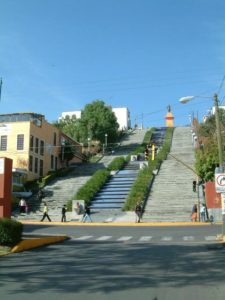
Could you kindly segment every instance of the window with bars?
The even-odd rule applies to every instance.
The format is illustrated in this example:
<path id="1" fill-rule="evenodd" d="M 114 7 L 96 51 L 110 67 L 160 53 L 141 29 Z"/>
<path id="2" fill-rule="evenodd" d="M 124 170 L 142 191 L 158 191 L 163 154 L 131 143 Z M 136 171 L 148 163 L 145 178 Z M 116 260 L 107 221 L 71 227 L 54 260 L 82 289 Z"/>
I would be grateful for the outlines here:
<path id="1" fill-rule="evenodd" d="M 37 138 L 35 138 L 35 153 L 38 153 L 39 151 L 39 139 Z"/>
<path id="2" fill-rule="evenodd" d="M 58 166 L 58 161 L 56 156 L 55 158 L 55 169 L 56 171 L 58 167 L 57 164 Z"/>
<path id="3" fill-rule="evenodd" d="M 53 144 L 55 146 L 56 146 L 56 142 L 57 136 L 55 132 L 54 131 Z"/>
<path id="4" fill-rule="evenodd" d="M 37 173 L 38 173 L 38 158 L 35 158 L 34 172 Z"/>
<path id="5" fill-rule="evenodd" d="M 55 156 L 51 155 L 51 169 L 54 169 L 54 157 Z"/>
<path id="6" fill-rule="evenodd" d="M 42 155 L 43 157 L 44 153 L 44 142 L 42 139 L 40 142 L 40 155 Z"/>
<path id="7" fill-rule="evenodd" d="M 24 134 L 21 134 L 17 135 L 17 150 L 23 150 L 24 148 Z"/>
<path id="8" fill-rule="evenodd" d="M 3 136 L 1 136 L 0 152 L 1 151 L 6 151 L 7 149 L 7 136 L 5 135 Z"/>
<path id="9" fill-rule="evenodd" d="M 32 173 L 33 169 L 33 156 L 29 156 L 29 171 L 31 171 Z"/>
<path id="10" fill-rule="evenodd" d="M 39 171 L 39 176 L 43 176 L 43 160 L 40 160 Z"/>
<path id="11" fill-rule="evenodd" d="M 30 151 L 33 151 L 34 149 L 33 150 L 34 146 L 34 138 L 31 134 L 30 139 Z"/>

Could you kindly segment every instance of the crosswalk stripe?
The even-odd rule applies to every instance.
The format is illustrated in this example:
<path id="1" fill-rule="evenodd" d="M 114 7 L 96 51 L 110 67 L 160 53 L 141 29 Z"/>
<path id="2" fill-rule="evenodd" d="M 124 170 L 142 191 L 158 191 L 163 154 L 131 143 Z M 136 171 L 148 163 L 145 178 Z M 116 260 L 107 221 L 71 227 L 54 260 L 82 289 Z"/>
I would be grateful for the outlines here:
<path id="1" fill-rule="evenodd" d="M 205 236 L 205 240 L 210 241 L 216 241 L 217 239 L 217 237 L 215 236 Z"/>
<path id="2" fill-rule="evenodd" d="M 91 238 L 94 236 L 82 236 L 78 238 L 75 238 L 75 240 L 86 240 Z"/>
<path id="3" fill-rule="evenodd" d="M 144 242 L 150 241 L 152 238 L 152 236 L 142 236 L 139 240 L 139 241 Z"/>
<path id="4" fill-rule="evenodd" d="M 112 236 L 102 236 L 96 239 L 98 241 L 104 241 L 108 240 L 112 238 Z"/>
<path id="5" fill-rule="evenodd" d="M 121 241 L 119 242 L 128 241 L 134 238 L 134 236 L 122 236 L 118 238 L 111 236 L 105 236 L 95 237 L 92 235 L 86 235 L 84 236 L 76 237 L 72 237 L 73 240 L 79 241 L 83 241 L 87 240 L 92 239 L 96 241 L 106 241 L 111 239 L 115 241 Z M 157 238 L 158 237 L 148 236 L 142 236 L 137 240 L 140 242 L 149 242 L 155 238 Z M 193 236 L 182 236 L 184 237 L 179 237 L 184 241 L 194 241 L 196 238 Z M 159 239 L 164 242 L 174 240 L 174 237 L 170 236 L 164 236 Z M 209 241 L 217 241 L 217 236 L 204 236 L 204 240 Z"/>
<path id="6" fill-rule="evenodd" d="M 194 237 L 192 236 L 184 236 L 183 239 L 185 241 L 193 241 L 194 239 Z"/>
<path id="7" fill-rule="evenodd" d="M 117 241 L 127 241 L 133 238 L 132 236 L 125 236 L 118 238 Z"/>
<path id="8" fill-rule="evenodd" d="M 161 240 L 164 241 L 171 241 L 173 238 L 170 236 L 164 236 L 166 237 L 162 237 Z"/>

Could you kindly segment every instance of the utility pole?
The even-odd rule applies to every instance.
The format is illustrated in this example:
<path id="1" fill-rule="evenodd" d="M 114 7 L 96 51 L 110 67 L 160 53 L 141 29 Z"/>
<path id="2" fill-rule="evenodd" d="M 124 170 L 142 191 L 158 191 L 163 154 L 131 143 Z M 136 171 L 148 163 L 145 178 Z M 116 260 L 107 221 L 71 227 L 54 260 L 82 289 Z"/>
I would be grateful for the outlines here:
<path id="1" fill-rule="evenodd" d="M 218 98 L 217 94 L 214 94 L 214 98 L 215 112 L 216 130 L 218 145 L 219 163 L 220 169 L 221 167 L 221 172 L 223 172 L 223 150 L 222 145 L 221 128 L 219 118 L 219 113 Z"/>
<path id="2" fill-rule="evenodd" d="M 220 171 L 218 172 L 222 173 L 224 172 L 223 157 L 223 150 L 221 132 L 221 127 L 219 117 L 219 111 L 218 98 L 217 94 L 214 94 L 215 115 L 216 124 L 216 128 L 218 145 L 219 163 L 219 167 Z M 223 240 L 225 236 L 225 216 L 224 212 L 225 208 L 225 193 L 221 193 L 221 197 L 222 215 L 222 230 Z"/>

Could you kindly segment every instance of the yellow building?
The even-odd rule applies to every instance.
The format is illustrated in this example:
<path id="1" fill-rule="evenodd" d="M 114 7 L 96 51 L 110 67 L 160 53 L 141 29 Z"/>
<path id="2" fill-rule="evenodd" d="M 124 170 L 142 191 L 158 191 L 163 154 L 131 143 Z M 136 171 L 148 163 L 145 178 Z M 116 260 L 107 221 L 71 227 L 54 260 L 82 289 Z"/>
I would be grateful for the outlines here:
<path id="1" fill-rule="evenodd" d="M 15 113 L 9 114 L 0 115 L 0 157 L 7 157 L 13 159 L 13 184 L 20 184 L 28 180 L 33 180 L 46 175 L 50 171 L 56 170 L 62 167 L 63 161 L 62 152 L 62 147 L 65 147 L 65 143 L 67 142 L 74 147 L 76 147 L 76 151 L 77 155 L 74 157 L 74 161 L 81 161 L 82 157 L 82 146 L 77 142 L 73 140 L 64 134 L 56 127 L 46 121 L 44 115 L 33 113 Z"/>

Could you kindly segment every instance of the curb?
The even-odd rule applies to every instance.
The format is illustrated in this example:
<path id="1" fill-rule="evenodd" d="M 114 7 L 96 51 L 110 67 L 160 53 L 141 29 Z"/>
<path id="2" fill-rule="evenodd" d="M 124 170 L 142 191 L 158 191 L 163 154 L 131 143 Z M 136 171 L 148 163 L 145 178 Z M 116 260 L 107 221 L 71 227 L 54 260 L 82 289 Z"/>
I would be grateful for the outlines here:
<path id="1" fill-rule="evenodd" d="M 63 241 L 70 238 L 67 236 L 48 236 L 50 237 L 39 238 L 35 238 L 31 239 L 23 240 L 11 249 L 11 253 L 16 253 L 28 250 L 46 245 L 52 244 Z"/>
<path id="2" fill-rule="evenodd" d="M 48 226 L 99 226 L 122 226 L 127 227 L 125 226 L 136 227 L 153 227 L 174 226 L 189 226 L 193 227 L 198 226 L 212 226 L 212 224 L 211 223 L 201 222 L 144 222 L 138 223 L 127 221 L 129 222 L 86 222 L 88 223 L 77 222 L 71 221 L 67 222 L 63 222 L 53 221 L 51 222 L 47 222 Z M 45 222 L 33 221 L 32 220 L 28 221 L 21 221 L 23 220 L 19 221 L 24 224 L 41 225 L 45 224 Z M 223 223 L 214 223 L 215 225 L 219 225 Z"/>

